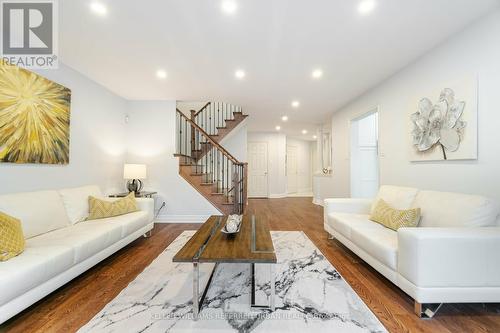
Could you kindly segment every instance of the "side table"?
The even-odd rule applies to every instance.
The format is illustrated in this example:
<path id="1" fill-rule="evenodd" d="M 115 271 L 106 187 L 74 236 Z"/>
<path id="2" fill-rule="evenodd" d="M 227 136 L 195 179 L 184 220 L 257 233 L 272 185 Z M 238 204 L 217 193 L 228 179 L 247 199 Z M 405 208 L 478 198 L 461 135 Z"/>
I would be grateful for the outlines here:
<path id="1" fill-rule="evenodd" d="M 135 195 L 136 198 L 152 198 L 153 196 L 153 195 L 157 194 L 157 192 L 147 191 L 143 191 L 139 192 L 136 192 Z M 129 195 L 129 192 L 125 192 L 123 193 L 112 194 L 108 196 L 110 197 L 115 198 L 127 197 L 125 196 Z"/>

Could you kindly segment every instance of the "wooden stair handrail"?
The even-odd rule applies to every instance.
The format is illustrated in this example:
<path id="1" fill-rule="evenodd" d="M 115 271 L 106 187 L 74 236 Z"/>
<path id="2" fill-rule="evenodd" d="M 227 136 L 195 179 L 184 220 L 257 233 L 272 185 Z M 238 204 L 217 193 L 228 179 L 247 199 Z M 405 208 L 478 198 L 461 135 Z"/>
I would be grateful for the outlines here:
<path id="1" fill-rule="evenodd" d="M 185 115 L 178 109 L 176 109 L 180 116 L 184 118 L 187 122 L 191 124 L 191 126 L 198 130 L 209 142 L 219 150 L 229 159 L 235 164 L 238 165 L 243 165 L 248 163 L 244 163 L 240 162 L 218 143 L 214 140 L 198 125 L 195 122 L 190 119 Z"/>
<path id="2" fill-rule="evenodd" d="M 212 102 L 207 102 L 202 108 L 194 113 L 194 117 L 197 117 L 198 115 L 199 114 L 205 110 L 211 103 Z"/>

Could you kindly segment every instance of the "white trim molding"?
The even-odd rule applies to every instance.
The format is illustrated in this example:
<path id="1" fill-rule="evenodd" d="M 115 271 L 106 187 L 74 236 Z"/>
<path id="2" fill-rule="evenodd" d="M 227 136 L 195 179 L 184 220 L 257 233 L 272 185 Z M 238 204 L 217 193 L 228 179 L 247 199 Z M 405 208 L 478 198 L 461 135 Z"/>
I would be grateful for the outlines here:
<path id="1" fill-rule="evenodd" d="M 271 194 L 270 193 L 269 198 L 273 199 L 280 198 L 284 198 L 288 197 L 288 194 L 286 193 L 283 193 L 279 194 Z"/>
<path id="2" fill-rule="evenodd" d="M 304 191 L 300 191 L 296 193 L 293 193 L 287 194 L 287 197 L 313 197 L 313 194 L 311 190 L 307 191 L 308 190 Z"/>
<path id="3" fill-rule="evenodd" d="M 324 205 L 324 201 L 321 199 L 316 198 L 314 197 L 312 201 L 313 204 L 317 205 L 322 206 Z"/>

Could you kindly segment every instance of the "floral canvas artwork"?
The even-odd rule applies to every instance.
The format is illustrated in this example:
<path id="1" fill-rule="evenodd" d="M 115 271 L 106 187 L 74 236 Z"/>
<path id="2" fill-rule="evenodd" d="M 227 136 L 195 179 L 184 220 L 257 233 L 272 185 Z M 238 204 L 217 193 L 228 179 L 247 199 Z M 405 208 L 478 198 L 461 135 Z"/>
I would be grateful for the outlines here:
<path id="1" fill-rule="evenodd" d="M 70 105 L 71 91 L 65 87 L 27 70 L 0 62 L 0 162 L 19 163 L 69 164 Z"/>
<path id="2" fill-rule="evenodd" d="M 469 81 L 447 86 L 436 93 L 432 93 L 412 105 L 416 106 L 410 116 L 411 126 L 411 134 L 412 156 L 411 160 L 417 161 L 457 160 L 477 159 L 477 99 L 473 79 Z"/>

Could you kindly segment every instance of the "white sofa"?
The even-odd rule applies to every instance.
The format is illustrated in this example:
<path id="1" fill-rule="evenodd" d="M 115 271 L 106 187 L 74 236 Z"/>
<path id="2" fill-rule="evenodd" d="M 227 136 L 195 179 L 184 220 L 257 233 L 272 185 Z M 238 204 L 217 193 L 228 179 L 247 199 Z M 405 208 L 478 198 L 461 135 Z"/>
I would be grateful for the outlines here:
<path id="1" fill-rule="evenodd" d="M 88 221 L 84 221 L 88 214 L 88 195 L 103 196 L 97 186 L 86 186 L 78 188 L 55 191 L 45 191 L 4 195 L 0 196 L 0 211 L 20 219 L 26 240 L 26 248 L 20 255 L 4 262 L 0 262 L 0 324 L 23 310 L 93 266 L 136 239 L 147 233 L 153 228 L 154 210 L 153 199 L 137 199 L 140 211 L 111 218 Z"/>
<path id="2" fill-rule="evenodd" d="M 425 309 L 425 304 L 436 303 L 449 303 L 500 302 L 500 237 L 499 206 L 492 200 L 481 196 L 420 190 L 412 188 L 389 186 L 382 186 L 376 198 L 372 199 L 325 199 L 324 204 L 324 228 L 330 234 L 404 291 L 415 300 L 415 311 L 417 315 L 432 317 L 436 309 Z M 368 219 L 373 205 L 381 198 L 397 209 L 421 208 L 422 218 L 417 228 L 401 228 L 396 232 Z"/>

